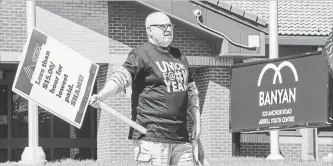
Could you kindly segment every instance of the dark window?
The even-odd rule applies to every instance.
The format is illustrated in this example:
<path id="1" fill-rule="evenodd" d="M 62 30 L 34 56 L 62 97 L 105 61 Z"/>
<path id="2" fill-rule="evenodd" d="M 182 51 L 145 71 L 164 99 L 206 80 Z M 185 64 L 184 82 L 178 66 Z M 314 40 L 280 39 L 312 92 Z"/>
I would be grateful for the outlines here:
<path id="1" fill-rule="evenodd" d="M 54 116 L 54 137 L 57 138 L 70 138 L 70 127 L 69 123 L 61 119 L 56 116 Z"/>
<path id="2" fill-rule="evenodd" d="M 55 148 L 54 151 L 54 160 L 60 160 L 66 158 L 70 158 L 70 149 L 68 148 Z"/>
<path id="3" fill-rule="evenodd" d="M 42 138 L 50 138 L 50 130 L 51 118 L 52 114 L 45 110 L 40 107 L 38 107 L 39 114 L 38 119 L 39 117 L 39 137 Z"/>
<path id="4" fill-rule="evenodd" d="M 11 152 L 12 156 L 10 157 L 12 157 L 11 161 L 16 161 L 16 162 L 21 160 L 21 156 L 24 150 L 23 148 L 21 149 L 12 149 L 12 154 Z"/>
<path id="5" fill-rule="evenodd" d="M 95 111 L 96 112 L 95 110 L 91 110 L 90 107 L 87 107 L 87 109 L 82 125 L 80 129 L 76 127 L 72 126 L 70 127 L 73 127 L 75 131 L 75 137 L 73 137 L 73 134 L 71 134 L 71 138 L 86 138 L 90 138 L 91 134 L 91 123 L 93 122 L 91 118 L 92 118 L 91 111 Z"/>
<path id="6" fill-rule="evenodd" d="M 13 93 L 13 102 L 12 123 L 12 137 L 15 138 L 27 138 L 28 136 L 28 100 L 22 97 L 17 94 Z M 42 138 L 49 138 L 50 136 L 50 118 L 52 115 L 47 111 L 39 107 L 38 108 L 38 112 L 39 112 L 38 116 L 39 120 L 39 137 Z"/>
<path id="7" fill-rule="evenodd" d="M 4 162 L 8 161 L 8 150 L 6 149 L 0 149 L 0 162 Z"/>
<path id="8" fill-rule="evenodd" d="M 89 148 L 76 148 L 74 152 L 74 159 L 77 160 L 82 160 L 91 159 L 92 157 L 91 153 L 91 149 Z M 72 149 L 71 150 L 72 152 Z"/>
<path id="9" fill-rule="evenodd" d="M 0 139 L 8 138 L 8 96 L 8 92 L 6 87 L 5 86 L 1 86 L 0 89 Z"/>
<path id="10" fill-rule="evenodd" d="M 12 137 L 15 138 L 28 138 L 28 101 L 24 98 L 17 94 L 13 92 L 12 95 L 13 104 L 12 111 Z"/>
<path id="11" fill-rule="evenodd" d="M 327 127 L 322 127 L 318 128 L 318 136 L 327 137 L 333 137 L 333 127 L 331 126 Z"/>
<path id="12" fill-rule="evenodd" d="M 50 148 L 43 148 L 44 154 L 45 152 L 45 157 L 47 161 L 50 161 L 51 157 L 49 156 L 51 156 L 50 152 Z"/>

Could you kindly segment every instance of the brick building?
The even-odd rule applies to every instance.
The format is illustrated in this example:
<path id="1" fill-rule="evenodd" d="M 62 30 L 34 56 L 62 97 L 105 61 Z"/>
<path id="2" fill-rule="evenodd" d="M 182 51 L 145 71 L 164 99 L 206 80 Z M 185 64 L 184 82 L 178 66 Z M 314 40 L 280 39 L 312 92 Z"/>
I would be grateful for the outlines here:
<path id="1" fill-rule="evenodd" d="M 233 140 L 237 137 L 229 132 L 229 113 L 230 65 L 237 63 L 246 62 L 268 57 L 268 24 L 267 20 L 268 12 L 268 2 L 254 1 L 221 1 L 215 0 L 199 1 L 80 1 L 36 1 L 36 28 L 44 32 L 100 65 L 100 69 L 96 83 L 95 92 L 101 89 L 114 70 L 123 62 L 131 49 L 147 41 L 144 25 L 145 18 L 151 11 L 162 11 L 167 13 L 175 24 L 174 40 L 172 45 L 181 49 L 188 58 L 199 89 L 203 124 L 202 138 L 207 158 L 217 158 L 235 155 L 233 148 Z M 26 26 L 25 1 L 9 0 L 0 0 L 0 74 L 0 147 L 0 162 L 11 160 L 19 160 L 24 147 L 28 145 L 27 134 L 27 101 L 10 91 L 18 63 L 17 59 L 22 53 L 23 46 L 26 40 Z M 133 157 L 133 150 L 131 141 L 127 140 L 128 126 L 106 112 L 89 108 L 82 130 L 80 130 L 40 109 L 40 144 L 43 148 L 48 160 L 55 160 L 63 157 L 104 159 L 127 159 Z M 289 5 L 290 1 L 279 3 L 279 52 L 281 57 L 299 53 L 316 51 L 322 47 L 332 26 L 333 10 L 333 5 L 330 1 L 314 2 L 299 2 L 301 5 Z M 240 150 L 239 154 L 247 156 L 257 156 L 266 157 L 269 153 L 269 133 L 245 134 L 241 133 L 240 138 Z M 280 145 L 283 155 L 287 158 L 302 158 L 302 149 L 307 146 L 303 141 L 300 130 L 280 131 Z M 320 158 L 333 151 L 333 133 L 331 128 L 316 129 L 316 157 Z M 225 38 L 200 26 L 192 12 L 196 9 L 200 9 L 203 14 L 202 20 L 205 25 L 223 33 L 235 42 L 248 45 L 248 35 L 255 35 L 259 41 L 259 46 L 254 50 L 249 50 L 233 45 Z M 107 104 L 124 114 L 130 117 L 130 87 L 127 92 L 107 99 Z M 318 20 L 318 25 L 312 26 L 313 20 Z M 317 6 L 314 11 L 308 6 Z M 296 24 L 290 29 L 290 23 Z M 288 9 L 295 6 L 295 10 Z M 313 12 L 319 13 L 314 16 Z M 289 18 L 292 14 L 294 19 Z M 296 20 L 305 20 L 309 22 Z"/>

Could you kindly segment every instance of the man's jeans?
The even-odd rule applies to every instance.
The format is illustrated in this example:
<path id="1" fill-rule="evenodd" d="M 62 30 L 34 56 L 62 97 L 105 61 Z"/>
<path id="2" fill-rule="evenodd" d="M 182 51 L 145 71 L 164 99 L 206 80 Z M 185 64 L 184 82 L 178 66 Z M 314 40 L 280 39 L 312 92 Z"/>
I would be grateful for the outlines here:
<path id="1" fill-rule="evenodd" d="M 176 144 L 168 143 L 163 143 L 153 142 L 141 140 L 134 140 L 133 143 L 134 143 L 135 151 L 135 158 L 137 165 L 137 166 L 150 165 L 159 165 L 163 166 L 170 165 L 183 165 L 193 166 L 194 164 L 193 160 L 192 147 L 190 143 L 180 143 Z"/>

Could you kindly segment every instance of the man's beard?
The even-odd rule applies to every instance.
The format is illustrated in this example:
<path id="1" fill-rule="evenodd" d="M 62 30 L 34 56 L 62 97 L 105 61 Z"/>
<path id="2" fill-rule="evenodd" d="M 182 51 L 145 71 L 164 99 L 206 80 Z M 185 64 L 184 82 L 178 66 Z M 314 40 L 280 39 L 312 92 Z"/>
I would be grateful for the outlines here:
<path id="1" fill-rule="evenodd" d="M 173 36 L 163 36 L 163 38 L 159 40 L 156 38 L 155 37 L 155 41 L 159 46 L 164 47 L 168 47 L 172 41 L 173 40 Z"/>

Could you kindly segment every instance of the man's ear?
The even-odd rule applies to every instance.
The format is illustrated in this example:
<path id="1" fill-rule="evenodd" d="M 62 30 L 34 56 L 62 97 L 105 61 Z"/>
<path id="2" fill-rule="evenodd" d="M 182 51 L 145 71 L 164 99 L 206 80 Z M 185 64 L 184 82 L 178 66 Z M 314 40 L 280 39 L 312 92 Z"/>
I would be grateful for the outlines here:
<path id="1" fill-rule="evenodd" d="M 150 27 L 148 27 L 147 30 L 146 30 L 149 35 L 152 35 L 152 32 Z"/>

